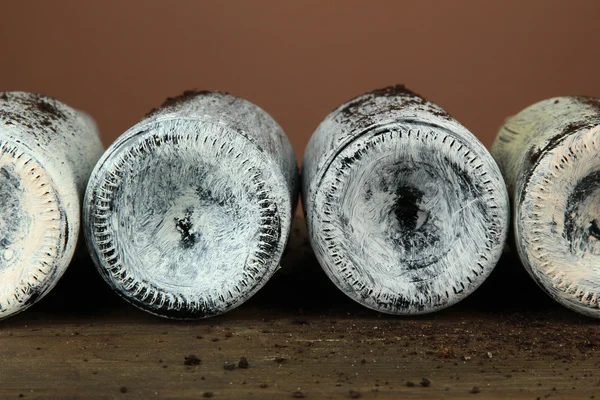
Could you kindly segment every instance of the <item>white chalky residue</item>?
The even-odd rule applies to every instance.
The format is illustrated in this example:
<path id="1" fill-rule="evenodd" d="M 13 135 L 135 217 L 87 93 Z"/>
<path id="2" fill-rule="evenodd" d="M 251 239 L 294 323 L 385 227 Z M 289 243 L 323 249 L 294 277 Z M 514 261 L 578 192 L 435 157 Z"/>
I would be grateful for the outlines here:
<path id="1" fill-rule="evenodd" d="M 598 290 L 600 286 L 600 233 L 597 229 L 600 222 L 600 108 L 600 102 L 594 99 L 578 97 L 560 97 L 550 99 L 534 104 L 508 120 L 494 142 L 493 153 L 502 168 L 513 202 L 515 243 L 520 257 L 527 270 L 541 287 L 553 298 L 562 304 L 587 316 L 600 317 Z"/>
<path id="2" fill-rule="evenodd" d="M 223 313 L 241 304 L 254 294 L 276 270 L 290 231 L 292 208 L 297 192 L 297 168 L 291 147 L 280 127 L 261 109 L 239 98 L 216 93 L 203 94 L 160 110 L 130 129 L 111 146 L 94 171 L 88 190 L 85 210 L 89 248 L 102 275 L 117 292 L 137 306 L 157 315 L 176 318 L 201 318 Z"/>
<path id="3" fill-rule="evenodd" d="M 359 97 L 338 108 L 323 121 L 313 136 L 305 153 L 303 168 L 303 196 L 310 238 L 320 263 L 333 282 L 350 297 L 368 307 L 391 314 L 419 314 L 439 310 L 460 301 L 478 287 L 491 272 L 501 254 L 508 227 L 508 197 L 499 170 L 488 152 L 474 136 L 435 105 L 413 95 L 385 91 Z"/>
<path id="4" fill-rule="evenodd" d="M 0 295 L 0 319 L 24 310 L 48 293 L 62 276 L 73 256 L 79 232 L 81 198 L 90 172 L 103 150 L 95 124 L 90 117 L 48 97 L 24 92 L 7 92 L 0 95 Z"/>

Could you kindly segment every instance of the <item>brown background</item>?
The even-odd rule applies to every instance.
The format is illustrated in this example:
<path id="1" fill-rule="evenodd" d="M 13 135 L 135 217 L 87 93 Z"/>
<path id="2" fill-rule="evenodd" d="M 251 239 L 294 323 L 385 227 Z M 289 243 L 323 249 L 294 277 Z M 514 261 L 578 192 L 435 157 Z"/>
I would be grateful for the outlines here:
<path id="1" fill-rule="evenodd" d="M 269 112 L 285 128 L 299 157 L 314 129 L 329 111 L 358 94 L 395 83 L 405 83 L 408 87 L 443 106 L 489 146 L 503 119 L 527 105 L 550 96 L 574 94 L 600 95 L 599 1 L 525 1 L 521 0 L 473 1 L 255 1 L 5 1 L 1 8 L 3 20 L 0 26 L 0 90 L 24 90 L 45 93 L 92 114 L 98 121 L 106 146 L 166 97 L 191 88 L 227 91 L 253 101 Z"/>

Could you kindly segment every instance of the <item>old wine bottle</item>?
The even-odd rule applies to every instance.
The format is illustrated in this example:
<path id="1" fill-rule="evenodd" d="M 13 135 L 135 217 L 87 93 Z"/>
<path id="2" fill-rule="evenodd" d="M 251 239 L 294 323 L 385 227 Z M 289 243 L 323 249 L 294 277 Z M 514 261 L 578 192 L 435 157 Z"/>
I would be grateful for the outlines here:
<path id="1" fill-rule="evenodd" d="M 542 101 L 527 108 L 508 120 L 498 133 L 492 151 L 504 175 L 513 204 L 514 232 L 516 248 L 524 266 L 541 288 L 557 301 L 571 309 L 589 316 L 600 317 L 600 301 L 598 289 L 600 285 L 600 156 L 600 100 L 587 97 L 559 97 Z"/>
<path id="2" fill-rule="evenodd" d="M 351 298 L 372 309 L 393 314 L 422 314 L 442 309 L 458 302 L 477 288 L 491 272 L 500 257 L 505 242 L 508 222 L 508 195 L 498 167 L 484 146 L 466 129 L 440 108 L 401 86 L 396 86 L 374 91 L 358 97 L 334 110 L 320 125 L 312 137 L 304 155 L 302 178 L 302 191 L 310 239 L 320 264 L 334 283 Z"/>
<path id="3" fill-rule="evenodd" d="M 86 114 L 79 112 L 52 98 L 25 92 L 0 92 L 0 319 L 7 317 L 24 310 L 48 293 L 56 284 L 67 268 L 74 254 L 79 233 L 81 200 L 89 174 L 103 151 L 95 124 Z"/>
<path id="4" fill-rule="evenodd" d="M 166 317 L 186 319 L 203 318 L 223 313 L 241 304 L 262 287 L 277 268 L 291 229 L 292 215 L 297 196 L 297 164 L 290 144 L 280 126 L 264 111 L 248 101 L 226 94 L 211 92 L 185 92 L 182 96 L 168 100 L 115 141 L 98 163 L 89 182 L 84 205 L 85 231 L 89 249 L 100 273 L 113 289 L 131 303 L 151 313 Z"/>

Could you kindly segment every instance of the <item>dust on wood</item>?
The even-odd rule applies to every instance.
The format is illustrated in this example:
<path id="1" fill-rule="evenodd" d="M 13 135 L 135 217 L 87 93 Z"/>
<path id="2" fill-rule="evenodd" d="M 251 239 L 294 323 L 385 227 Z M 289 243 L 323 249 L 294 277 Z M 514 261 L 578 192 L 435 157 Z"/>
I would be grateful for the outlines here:
<path id="1" fill-rule="evenodd" d="M 84 261 L 68 271 L 60 286 L 32 310 L 1 323 L 0 328 L 0 347 L 4 362 L 0 366 L 0 398 L 99 396 L 130 398 L 189 398 L 212 397 L 216 399 L 346 398 L 507 398 L 528 399 L 561 397 L 588 398 L 600 395 L 600 335 L 600 327 L 595 320 L 586 319 L 554 303 L 538 289 L 512 254 L 505 255 L 500 265 L 476 293 L 457 306 L 433 315 L 405 318 L 380 314 L 359 306 L 335 288 L 319 268 L 307 243 L 302 221 L 297 221 L 290 247 L 282 263 L 283 268 L 250 302 L 223 316 L 192 323 L 163 320 L 128 306 L 102 283 L 89 263 Z M 85 278 L 91 286 L 78 286 L 73 283 Z M 184 362 L 193 355 L 202 362 Z"/>

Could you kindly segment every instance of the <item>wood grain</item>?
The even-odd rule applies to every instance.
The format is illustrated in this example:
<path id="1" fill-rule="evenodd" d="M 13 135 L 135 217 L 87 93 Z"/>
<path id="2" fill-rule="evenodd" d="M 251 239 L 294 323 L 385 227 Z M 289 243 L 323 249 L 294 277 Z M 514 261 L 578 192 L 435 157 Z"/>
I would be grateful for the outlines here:
<path id="1" fill-rule="evenodd" d="M 0 324 L 0 398 L 78 398 L 200 398 L 209 391 L 215 399 L 284 399 L 302 395 L 308 399 L 344 399 L 354 396 L 369 399 L 426 398 L 510 398 L 517 399 L 556 398 L 589 398 L 600 395 L 600 327 L 596 320 L 584 318 L 551 301 L 528 277 L 514 255 L 508 254 L 478 291 L 455 307 L 431 315 L 416 317 L 396 317 L 367 310 L 343 295 L 322 272 L 306 242 L 306 236 L 302 222 L 297 223 L 282 268 L 256 297 L 230 313 L 208 320 L 181 323 L 152 316 L 126 304 L 105 286 L 88 260 L 79 260 L 54 292 L 30 310 Z M 201 361 L 198 365 L 185 365 L 185 358 L 195 354 Z M 248 358 L 248 369 L 236 366 L 242 356 Z M 224 364 L 236 363 L 234 370 L 225 370 Z M 90 284 L 85 287 L 75 285 L 83 279 Z M 424 377 L 430 382 L 428 387 L 421 386 Z M 511 289 L 511 296 L 506 296 L 507 284 Z"/>

